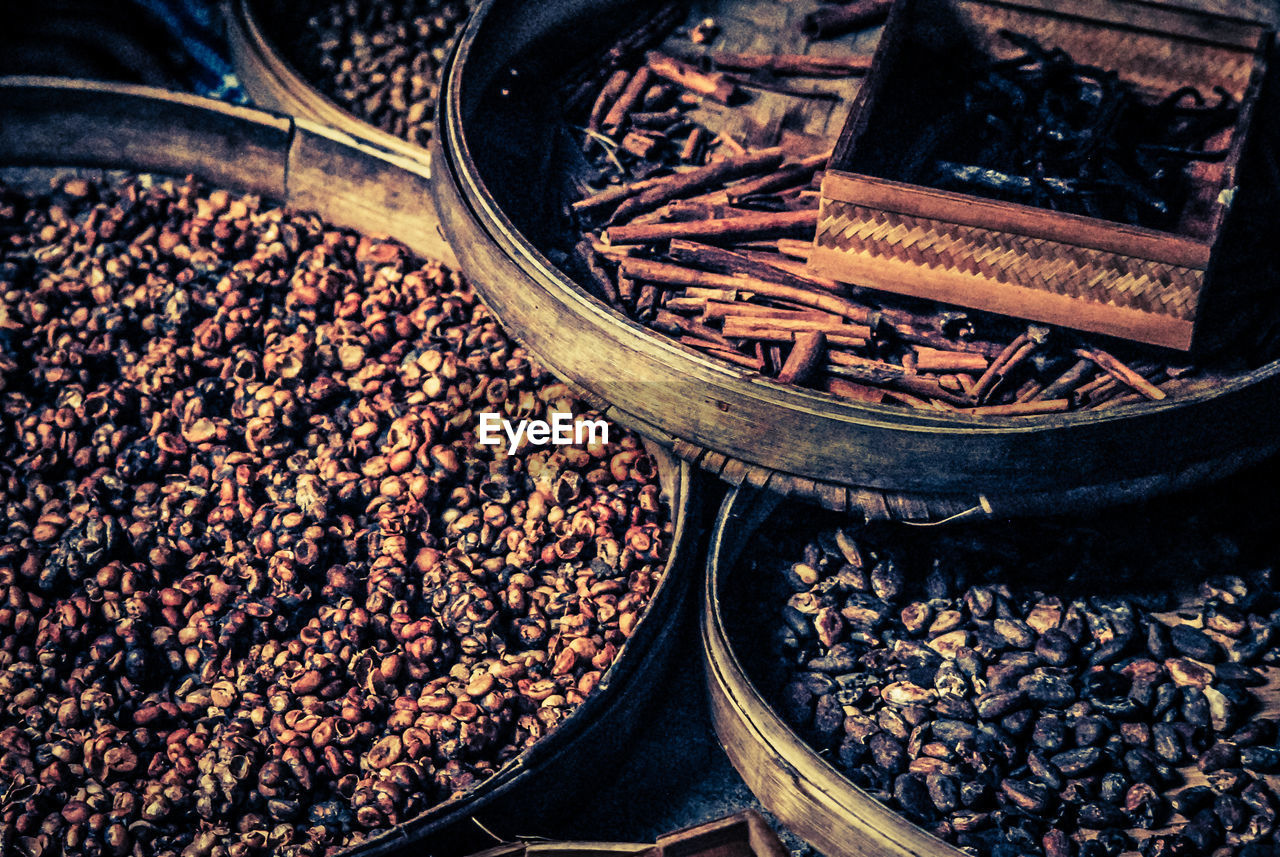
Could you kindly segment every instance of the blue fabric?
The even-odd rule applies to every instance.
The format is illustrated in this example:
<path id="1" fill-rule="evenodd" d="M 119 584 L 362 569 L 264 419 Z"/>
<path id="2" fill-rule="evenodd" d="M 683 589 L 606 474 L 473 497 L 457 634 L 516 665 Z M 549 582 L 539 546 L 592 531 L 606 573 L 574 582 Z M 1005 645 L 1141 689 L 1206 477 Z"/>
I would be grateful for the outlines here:
<path id="1" fill-rule="evenodd" d="M 217 5 L 213 0 L 130 0 L 133 4 L 161 24 L 181 47 L 189 62 L 184 64 L 187 74 L 184 83 L 188 91 L 238 104 L 249 104 L 248 96 L 240 85 L 231 64 Z"/>

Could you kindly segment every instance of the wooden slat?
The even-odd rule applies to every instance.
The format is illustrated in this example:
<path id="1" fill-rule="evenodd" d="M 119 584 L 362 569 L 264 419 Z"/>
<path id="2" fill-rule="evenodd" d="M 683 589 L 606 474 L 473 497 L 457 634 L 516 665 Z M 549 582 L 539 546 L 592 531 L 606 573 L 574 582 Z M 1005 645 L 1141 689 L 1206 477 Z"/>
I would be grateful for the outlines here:
<path id="1" fill-rule="evenodd" d="M 863 253 L 850 253 L 820 246 L 813 251 L 811 262 L 817 270 L 853 283 L 872 285 L 891 292 L 942 301 L 1018 317 L 1031 318 L 1076 329 L 1109 334 L 1156 345 L 1185 350 L 1191 346 L 1194 322 L 1163 315 L 1133 310 L 1018 286 L 961 270 L 932 268 L 914 264 L 910 261 Z"/>
<path id="2" fill-rule="evenodd" d="M 1088 217 L 978 197 L 841 171 L 827 170 L 822 183 L 822 199 L 837 200 L 896 213 L 1029 236 L 1202 270 L 1206 268 L 1210 258 L 1211 244 L 1150 229 L 1103 221 Z M 826 270 L 810 259 L 811 267 L 820 272 Z"/>

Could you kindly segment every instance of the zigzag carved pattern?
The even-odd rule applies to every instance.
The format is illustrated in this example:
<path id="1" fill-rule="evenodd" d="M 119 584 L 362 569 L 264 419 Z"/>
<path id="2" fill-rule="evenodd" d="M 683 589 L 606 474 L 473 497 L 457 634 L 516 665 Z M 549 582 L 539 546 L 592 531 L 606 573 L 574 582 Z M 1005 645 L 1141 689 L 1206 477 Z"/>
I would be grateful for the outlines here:
<path id="1" fill-rule="evenodd" d="M 827 199 L 822 204 L 817 233 L 817 246 L 896 260 L 919 267 L 957 271 L 1005 283 L 1084 300 L 1190 320 L 1194 318 L 1203 281 L 1203 271 L 1038 238 L 908 216 Z"/>
<path id="2" fill-rule="evenodd" d="M 1076 60 L 1118 71 L 1122 77 L 1144 87 L 1166 93 L 1190 82 L 1208 96 L 1214 86 L 1222 86 L 1236 99 L 1241 98 L 1248 84 L 1254 63 L 1253 55 L 1245 51 L 1200 44 L 1149 34 L 976 3 L 960 3 L 964 16 L 979 28 L 987 43 L 984 47 L 1002 58 L 1020 53 L 994 34 L 1003 27 L 1029 35 L 1047 48 L 1062 47 Z"/>

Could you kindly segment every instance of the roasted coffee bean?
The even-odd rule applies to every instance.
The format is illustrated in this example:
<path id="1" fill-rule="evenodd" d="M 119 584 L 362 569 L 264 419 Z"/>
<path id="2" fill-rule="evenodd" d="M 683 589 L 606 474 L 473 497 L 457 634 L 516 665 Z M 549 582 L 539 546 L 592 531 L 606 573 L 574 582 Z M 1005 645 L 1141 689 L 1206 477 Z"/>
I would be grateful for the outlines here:
<path id="1" fill-rule="evenodd" d="M 1063 708 L 1075 701 L 1077 697 L 1076 689 L 1068 678 L 1051 674 L 1038 669 L 1031 674 L 1020 679 L 1017 687 L 1032 701 L 1043 706 L 1053 708 Z"/>
<path id="2" fill-rule="evenodd" d="M 1179 624 L 1170 628 L 1169 636 L 1171 644 L 1175 650 L 1181 654 L 1206 663 L 1215 663 L 1223 658 L 1222 648 L 1211 638 L 1205 633 L 1186 624 Z"/>
<path id="3" fill-rule="evenodd" d="M 1066 737 L 1066 727 L 1063 716 L 1051 712 L 1042 714 L 1038 717 L 1032 736 L 1033 743 L 1042 750 L 1051 753 L 1061 749 L 1065 745 Z"/>
<path id="4" fill-rule="evenodd" d="M 1124 808 L 1134 827 L 1150 830 L 1161 827 L 1165 824 L 1168 814 L 1168 804 L 1154 787 L 1146 783 L 1136 783 L 1127 792 L 1124 799 Z"/>
<path id="5" fill-rule="evenodd" d="M 1252 779 L 1240 768 L 1222 768 L 1205 774 L 1210 787 L 1219 792 L 1234 792 L 1243 788 Z"/>
<path id="6" fill-rule="evenodd" d="M 1032 776 L 1052 789 L 1058 791 L 1062 789 L 1064 782 L 1062 774 L 1041 752 L 1033 750 L 1026 755 L 1027 766 Z"/>
<path id="7" fill-rule="evenodd" d="M 908 758 L 901 743 L 885 733 L 878 733 L 870 738 L 868 745 L 875 765 L 888 773 L 897 774 L 905 770 L 908 763 Z"/>
<path id="8" fill-rule="evenodd" d="M 1253 746 L 1240 749 L 1240 764 L 1247 769 L 1259 773 L 1275 773 L 1280 771 L 1280 748 L 1264 746 Z"/>
<path id="9" fill-rule="evenodd" d="M 1243 799 L 1253 775 L 1242 764 L 1268 769 L 1277 763 L 1275 722 L 1255 717 L 1250 661 L 1234 672 L 1221 654 L 1208 667 L 1194 655 L 1205 655 L 1204 632 L 1173 631 L 1146 611 L 1162 601 L 1100 597 L 1072 601 L 1003 585 L 942 585 L 943 566 L 934 564 L 930 586 L 937 592 L 964 593 L 922 600 L 921 584 L 906 577 L 891 598 L 852 589 L 844 598 L 845 627 L 790 669 L 800 671 L 837 651 L 857 662 L 858 669 L 838 676 L 848 692 L 841 704 L 846 714 L 840 731 L 827 746 L 854 780 L 931 831 L 956 844 L 985 852 L 1014 855 L 1052 848 L 1096 855 L 1142 850 L 1160 854 L 1192 854 L 1204 841 L 1238 846 L 1271 834 L 1277 812 L 1262 786 L 1249 795 L 1267 801 L 1262 812 Z M 838 591 L 815 552 L 806 558 L 819 577 L 803 594 L 813 604 Z M 1150 845 L 1127 839 L 1120 828 L 1155 830 L 1182 824 L 1189 817 L 1189 833 L 1149 837 Z M 1179 765 L 1201 764 L 1209 786 L 1185 788 Z M 856 550 L 882 568 L 894 550 L 880 545 Z M 1189 622 L 1209 622 L 1211 606 L 1179 614 Z M 1232 619 L 1220 610 L 1212 621 L 1225 628 Z M 1242 598 L 1233 583 L 1214 589 Z M 1181 802 L 1165 797 L 1175 789 L 1188 796 Z M 807 726 L 817 726 L 816 705 Z"/>
<path id="10" fill-rule="evenodd" d="M 1068 777 L 1077 777 L 1092 772 L 1102 759 L 1102 751 L 1096 747 L 1085 747 L 1079 749 L 1069 750 L 1052 756 L 1051 761 L 1058 770 Z"/>
<path id="11" fill-rule="evenodd" d="M 1240 763 L 1239 749 L 1234 743 L 1224 741 L 1215 744 L 1207 749 L 1197 760 L 1197 767 L 1203 772 L 1207 773 L 1234 766 Z"/>
<path id="12" fill-rule="evenodd" d="M 1189 819 L 1201 810 L 1211 805 L 1215 797 L 1214 791 L 1206 786 L 1193 786 L 1184 789 L 1171 796 L 1170 801 L 1174 810 L 1185 817 Z"/>
<path id="13" fill-rule="evenodd" d="M 1235 831 L 1243 827 L 1248 817 L 1248 809 L 1238 796 L 1231 794 L 1220 794 L 1215 797 L 1213 805 L 1213 812 L 1224 829 L 1228 831 Z"/>
<path id="14" fill-rule="evenodd" d="M 926 777 L 926 785 L 930 799 L 938 812 L 944 814 L 954 813 L 961 805 L 961 790 L 954 776 L 942 774 L 931 774 Z"/>
<path id="15" fill-rule="evenodd" d="M 1015 690 L 1015 691 L 999 693 L 991 692 L 980 695 L 975 702 L 978 716 L 985 720 L 993 720 L 1004 716 L 1010 712 L 1026 703 L 1026 695 L 1023 691 Z"/>
<path id="16" fill-rule="evenodd" d="M 1078 717 L 1074 727 L 1074 734 L 1077 745 L 1087 747 L 1103 743 L 1111 731 L 1109 722 L 1101 716 L 1090 715 Z"/>
<path id="17" fill-rule="evenodd" d="M 935 809 L 930 792 L 922 778 L 918 774 L 901 774 L 895 779 L 893 796 L 903 814 L 908 818 L 919 823 L 924 823 L 935 817 Z"/>
<path id="18" fill-rule="evenodd" d="M 1095 802 L 1083 805 L 1077 811 L 1077 821 L 1082 828 L 1093 830 L 1125 826 L 1128 822 L 1128 818 L 1121 809 L 1112 804 Z"/>
<path id="19" fill-rule="evenodd" d="M 1011 803 L 1023 811 L 1032 815 L 1043 815 L 1049 811 L 1052 805 L 1053 794 L 1049 787 L 1033 780 L 1006 779 L 1001 784 L 1001 790 Z"/>
<path id="20" fill-rule="evenodd" d="M 1046 663 L 1052 666 L 1061 667 L 1068 665 L 1075 658 L 1076 652 L 1075 644 L 1063 633 L 1056 629 L 1050 629 L 1037 639 L 1035 646 L 1034 653 Z"/>
<path id="21" fill-rule="evenodd" d="M 1131 786 L 1130 780 L 1123 774 L 1117 771 L 1111 771 L 1103 775 L 1098 785 L 1097 795 L 1100 800 L 1109 804 L 1120 805 Z M 1089 802 L 1087 799 L 1081 802 Z"/>
<path id="22" fill-rule="evenodd" d="M 674 531 L 655 470 L 638 437 L 611 426 L 608 439 L 551 448 L 526 443 L 511 452 L 478 442 L 479 413 L 542 421 L 554 413 L 591 414 L 509 337 L 462 277 L 394 242 L 326 225 L 319 217 L 179 179 L 93 174 L 28 192 L 0 185 L 0 458 L 0 853 L 72 857 L 303 857 L 353 848 L 484 782 L 560 726 L 595 691 L 635 632 L 660 581 Z"/>
<path id="23" fill-rule="evenodd" d="M 1152 737 L 1152 748 L 1154 752 L 1163 762 L 1173 765 L 1179 765 L 1185 760 L 1186 756 L 1183 738 L 1178 729 L 1172 724 L 1164 722 L 1157 722 L 1151 727 Z"/>

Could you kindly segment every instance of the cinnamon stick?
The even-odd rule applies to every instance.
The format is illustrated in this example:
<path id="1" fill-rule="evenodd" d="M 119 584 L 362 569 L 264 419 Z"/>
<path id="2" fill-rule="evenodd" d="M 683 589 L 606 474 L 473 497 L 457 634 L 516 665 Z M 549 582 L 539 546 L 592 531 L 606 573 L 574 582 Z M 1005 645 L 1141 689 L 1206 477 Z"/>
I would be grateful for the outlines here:
<path id="1" fill-rule="evenodd" d="M 757 357 L 748 356 L 734 350 L 717 347 L 711 342 L 683 334 L 677 341 L 703 351 L 709 354 L 744 367 L 759 371 L 764 370 L 764 361 Z"/>
<path id="2" fill-rule="evenodd" d="M 902 368 L 894 365 L 867 360 L 861 365 L 843 365 L 829 361 L 824 369 L 828 374 L 853 380 L 863 384 L 894 389 L 964 407 L 974 405 L 973 400 L 947 390 L 935 381 L 906 373 Z"/>
<path id="3" fill-rule="evenodd" d="M 609 243 L 626 244 L 659 242 L 677 238 L 693 238 L 729 240 L 758 238 L 781 233 L 812 230 L 816 229 L 818 209 L 799 211 L 767 212 L 713 220 L 611 227 L 604 234 L 604 240 Z"/>
<path id="4" fill-rule="evenodd" d="M 724 348 L 732 350 L 735 346 L 721 332 L 701 323 L 661 309 L 656 314 L 652 323 L 659 330 L 676 335 L 683 333 L 713 342 Z"/>
<path id="5" fill-rule="evenodd" d="M 973 352 L 942 350 L 929 347 L 918 347 L 915 351 L 917 369 L 922 372 L 945 372 L 984 373 L 988 366 L 988 360 L 983 355 Z"/>
<path id="6" fill-rule="evenodd" d="M 767 341 L 791 341 L 799 332 L 820 332 L 838 337 L 843 337 L 866 341 L 870 336 L 870 328 L 864 325 L 834 323 L 826 321 L 806 319 L 782 318 L 765 319 L 739 316 L 731 316 L 724 319 L 723 334 L 731 338 L 759 339 Z"/>
<path id="7" fill-rule="evenodd" d="M 1030 345 L 1029 336 L 1024 332 L 1011 341 L 1000 353 L 975 384 L 975 395 L 980 401 L 999 379 L 1006 365 L 1010 363 L 1024 346 Z"/>
<path id="8" fill-rule="evenodd" d="M 749 197 L 795 186 L 805 182 L 821 167 L 829 160 L 830 152 L 818 154 L 784 166 L 776 172 L 726 188 L 723 192 L 728 203 L 736 204 Z"/>
<path id="9" fill-rule="evenodd" d="M 611 74 L 605 85 L 600 91 L 595 102 L 593 103 L 586 127 L 592 131 L 600 131 L 602 119 L 607 115 L 607 111 L 615 102 L 625 87 L 630 75 L 626 70 L 618 69 Z"/>
<path id="10" fill-rule="evenodd" d="M 885 397 L 884 391 L 875 387 L 859 384 L 843 378 L 827 377 L 823 379 L 822 389 L 841 398 L 869 404 L 881 404 Z"/>
<path id="11" fill-rule="evenodd" d="M 731 317 L 741 317 L 763 319 L 800 319 L 838 323 L 840 316 L 815 310 L 795 310 L 738 302 L 705 301 L 702 318 L 704 322 L 722 321 Z"/>
<path id="12" fill-rule="evenodd" d="M 702 322 L 706 322 L 705 312 L 707 305 L 707 301 L 697 298 L 675 297 L 669 297 L 662 304 L 663 308 L 675 313 L 686 313 L 698 315 L 703 315 Z"/>
<path id="13" fill-rule="evenodd" d="M 667 263 L 637 258 L 624 258 L 619 265 L 624 275 L 657 283 L 708 288 L 748 291 L 758 295 L 786 300 L 806 306 L 834 313 L 855 322 L 864 324 L 871 318 L 868 309 L 836 296 L 767 282 L 756 278 L 710 273 Z"/>
<path id="14" fill-rule="evenodd" d="M 613 222 L 622 221 L 641 212 L 650 210 L 670 200 L 691 195 L 707 187 L 761 171 L 774 169 L 781 161 L 783 153 L 780 147 L 774 147 L 739 156 L 724 159 L 687 172 L 669 175 L 624 202 L 613 215 Z"/>
<path id="15" fill-rule="evenodd" d="M 575 253 L 590 276 L 590 280 L 595 286 L 595 295 L 613 307 L 620 308 L 619 294 L 613 281 L 596 259 L 595 254 L 589 239 L 584 238 L 575 247 Z"/>
<path id="16" fill-rule="evenodd" d="M 776 245 L 779 253 L 802 260 L 807 260 L 813 248 L 813 241 L 796 239 L 782 238 L 777 240 Z"/>
<path id="17" fill-rule="evenodd" d="M 639 101 L 649 83 L 651 73 L 648 67 L 640 67 L 630 79 L 605 117 L 602 124 L 604 131 L 611 136 L 616 134 L 625 122 L 628 114 Z"/>
<path id="18" fill-rule="evenodd" d="M 646 55 L 646 68 L 656 75 L 694 92 L 708 97 L 722 104 L 728 105 L 737 91 L 735 83 L 722 74 L 702 72 L 690 65 L 658 51 L 649 51 Z"/>
<path id="19" fill-rule="evenodd" d="M 657 186 L 670 179 L 671 175 L 665 175 L 612 186 L 572 203 L 571 208 L 579 213 L 584 212 L 607 205 L 620 202 L 636 194 Z"/>
<path id="20" fill-rule="evenodd" d="M 825 39 L 834 37 L 856 29 L 877 23 L 887 15 L 892 4 L 892 0 L 857 0 L 840 6 L 822 8 L 805 16 L 801 26 L 802 33 L 812 39 Z"/>
<path id="21" fill-rule="evenodd" d="M 836 294 L 847 295 L 849 291 L 848 286 L 831 279 L 819 276 L 810 272 L 804 263 L 767 252 L 752 250 L 743 250 L 741 255 L 754 262 L 758 262 L 790 275 L 806 287 L 813 287 Z"/>
<path id="22" fill-rule="evenodd" d="M 1061 398 L 1023 402 L 1018 402 L 1006 404 L 980 406 L 969 409 L 968 413 L 976 415 L 993 415 L 1012 416 L 1031 415 L 1069 411 L 1071 404 L 1070 399 Z"/>
<path id="23" fill-rule="evenodd" d="M 795 343 L 777 376 L 779 382 L 792 384 L 805 382 L 820 362 L 825 346 L 824 334 L 820 331 L 796 332 Z"/>
<path id="24" fill-rule="evenodd" d="M 1166 398 L 1166 393 L 1109 353 L 1097 348 L 1078 348 L 1073 351 L 1077 356 L 1091 360 L 1101 369 L 1121 383 L 1153 400 L 1161 400 Z"/>
<path id="25" fill-rule="evenodd" d="M 700 160 L 707 136 L 707 132 L 700 126 L 696 126 L 686 139 L 680 151 L 679 157 L 682 162 L 690 162 Z"/>
<path id="26" fill-rule="evenodd" d="M 674 239 L 669 244 L 668 255 L 677 260 L 709 270 L 729 274 L 742 274 L 803 289 L 817 288 L 843 295 L 847 290 L 833 281 L 811 276 L 802 268 L 797 270 L 784 267 L 788 260 L 763 257 L 750 253 L 741 253 L 723 248 L 683 239 Z"/>

